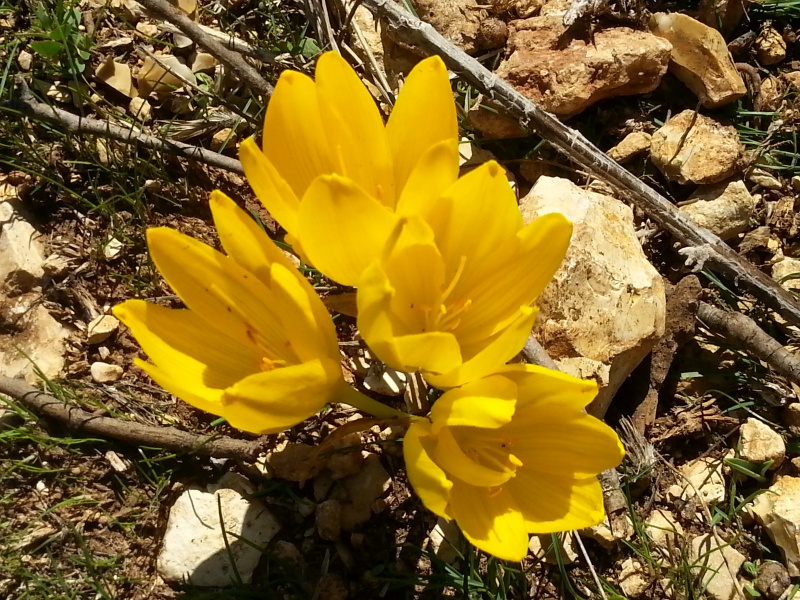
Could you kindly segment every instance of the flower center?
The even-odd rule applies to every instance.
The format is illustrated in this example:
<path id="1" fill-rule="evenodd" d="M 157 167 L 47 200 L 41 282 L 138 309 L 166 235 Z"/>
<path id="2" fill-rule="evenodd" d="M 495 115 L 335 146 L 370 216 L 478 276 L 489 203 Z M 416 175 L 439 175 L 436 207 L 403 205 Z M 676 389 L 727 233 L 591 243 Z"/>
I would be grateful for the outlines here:
<path id="1" fill-rule="evenodd" d="M 262 372 L 273 370 L 277 368 L 284 367 L 288 364 L 286 360 L 277 357 L 277 353 L 272 348 L 265 338 L 252 326 L 247 326 L 246 333 L 248 339 L 257 349 L 261 356 L 259 363 L 259 367 Z"/>
<path id="2" fill-rule="evenodd" d="M 463 274 L 466 262 L 466 256 L 461 256 L 458 267 L 454 275 L 442 293 L 438 307 L 422 306 L 420 307 L 425 316 L 425 323 L 423 331 L 453 331 L 460 325 L 462 315 L 469 310 L 472 304 L 472 300 L 468 298 L 463 298 L 454 302 L 447 302 Z"/>
<path id="3" fill-rule="evenodd" d="M 523 466 L 522 461 L 511 452 L 510 440 L 499 431 L 457 426 L 441 428 L 434 458 L 441 468 L 455 477 L 469 484 L 481 487 L 494 487 L 502 485 L 515 476 L 518 468 Z"/>
<path id="4" fill-rule="evenodd" d="M 487 468 L 509 475 L 509 478 L 514 476 L 517 468 L 523 466 L 522 461 L 510 451 L 510 440 L 505 437 L 491 439 L 473 439 L 464 447 L 464 451 L 467 456 L 477 463 Z"/>

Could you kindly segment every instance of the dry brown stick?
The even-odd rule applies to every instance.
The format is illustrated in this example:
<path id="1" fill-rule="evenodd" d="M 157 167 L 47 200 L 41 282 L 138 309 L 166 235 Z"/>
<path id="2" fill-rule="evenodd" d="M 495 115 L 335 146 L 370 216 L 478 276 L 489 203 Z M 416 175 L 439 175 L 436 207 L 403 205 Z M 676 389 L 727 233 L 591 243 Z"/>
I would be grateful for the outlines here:
<path id="1" fill-rule="evenodd" d="M 555 362 L 536 338 L 531 333 L 521 353 L 525 360 L 529 363 L 539 365 L 554 370 L 560 370 Z"/>
<path id="2" fill-rule="evenodd" d="M 155 150 L 177 155 L 240 174 L 244 173 L 240 161 L 203 148 L 180 142 L 161 139 L 147 134 L 133 127 L 126 127 L 114 124 L 109 121 L 82 117 L 40 102 L 34 98 L 29 89 L 22 83 L 19 97 L 0 103 L 0 112 L 13 112 L 61 126 L 71 133 L 93 135 L 129 144 L 137 144 Z"/>
<path id="3" fill-rule="evenodd" d="M 208 436 L 191 433 L 167 426 L 151 426 L 115 418 L 95 415 L 75 406 L 67 404 L 48 394 L 42 392 L 21 380 L 0 376 L 0 393 L 16 400 L 26 408 L 37 414 L 57 421 L 70 428 L 78 430 L 83 433 L 112 439 L 139 446 L 156 447 L 178 452 L 184 452 L 219 458 L 227 458 L 253 462 L 263 447 L 262 441 L 241 440 L 223 436 Z"/>
<path id="4" fill-rule="evenodd" d="M 199 25 L 200 29 L 205 33 L 224 44 L 225 47 L 240 54 L 253 58 L 266 63 L 273 63 L 277 62 L 277 55 L 260 48 L 251 45 L 245 41 L 232 35 L 210 27 Z M 178 27 L 170 23 L 157 23 L 159 30 L 171 33 L 176 33 L 184 35 L 183 31 Z"/>
<path id="5" fill-rule="evenodd" d="M 595 176 L 611 183 L 682 244 L 693 249 L 696 256 L 736 285 L 740 284 L 760 300 L 794 324 L 800 325 L 800 306 L 789 293 L 747 261 L 743 259 L 714 234 L 698 226 L 682 213 L 669 201 L 607 156 L 578 132 L 566 126 L 555 117 L 521 94 L 500 77 L 492 73 L 435 31 L 433 27 L 411 15 L 392 0 L 363 0 L 363 4 L 386 24 L 389 33 L 405 45 L 415 46 L 427 53 L 441 56 L 449 68 L 457 72 L 485 95 L 528 128 L 536 132 L 563 154 Z"/>
<path id="6" fill-rule="evenodd" d="M 273 86 L 262 77 L 257 70 L 248 63 L 241 55 L 225 46 L 225 44 L 203 30 L 201 26 L 193 21 L 184 13 L 170 4 L 167 0 L 140 0 L 140 3 L 159 18 L 169 22 L 181 30 L 184 35 L 209 52 L 223 64 L 234 72 L 238 77 L 252 92 L 260 94 L 266 99 L 270 97 L 274 90 Z"/>
<path id="7" fill-rule="evenodd" d="M 697 317 L 712 330 L 730 341 L 741 345 L 778 372 L 800 386 L 800 358 L 792 354 L 777 341 L 762 330 L 754 320 L 738 312 L 724 311 L 706 303 L 700 303 L 697 313 Z"/>

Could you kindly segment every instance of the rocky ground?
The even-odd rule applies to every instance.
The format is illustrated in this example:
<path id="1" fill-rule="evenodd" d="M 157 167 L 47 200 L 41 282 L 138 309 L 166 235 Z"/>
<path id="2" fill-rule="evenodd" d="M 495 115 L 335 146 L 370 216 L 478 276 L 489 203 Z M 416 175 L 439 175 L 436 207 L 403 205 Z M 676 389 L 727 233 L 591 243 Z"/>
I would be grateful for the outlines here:
<path id="1" fill-rule="evenodd" d="M 258 446 L 257 459 L 217 457 L 107 438 L 42 415 L 42 407 L 10 393 L 0 403 L 0 595 L 9 598 L 474 598 L 793 598 L 800 588 L 800 369 L 796 356 L 800 323 L 744 291 L 741 278 L 708 266 L 701 248 L 681 248 L 658 216 L 626 201 L 624 194 L 564 159 L 546 140 L 525 130 L 479 89 L 454 75 L 453 87 L 461 118 L 463 171 L 494 157 L 506 168 L 526 221 L 556 209 L 575 223 L 574 240 L 564 264 L 544 293 L 534 334 L 562 370 L 598 381 L 602 392 L 590 409 L 618 429 L 629 454 L 609 483 L 606 523 L 582 532 L 533 537 L 524 563 L 506 564 L 476 552 L 453 527 L 427 513 L 406 483 L 398 427 L 366 419 L 339 405 L 284 434 L 256 440 L 175 400 L 131 364 L 142 352 L 109 310 L 125 298 L 142 297 L 174 307 L 177 301 L 147 259 L 144 229 L 165 224 L 215 244 L 206 197 L 216 187 L 241 201 L 278 241 L 283 233 L 254 199 L 234 160 L 238 141 L 259 132 L 265 103 L 230 67 L 134 0 L 0 3 L 0 225 L 0 374 L 38 385 L 61 402 L 123 425 L 137 424 L 232 437 Z M 720 238 L 744 260 L 793 295 L 800 291 L 798 123 L 800 119 L 800 8 L 791 0 L 743 4 L 734 0 L 701 0 L 701 4 L 550 0 L 412 0 L 413 9 L 448 39 L 589 140 L 670 201 L 679 212 Z M 271 83 L 285 67 L 311 73 L 320 49 L 336 46 L 357 68 L 386 112 L 404 75 L 417 59 L 409 40 L 391 34 L 365 7 L 331 2 L 175 1 L 175 5 L 210 35 L 222 36 Z M 394 372 L 364 353 L 351 318 L 337 315 L 344 364 L 351 383 L 405 410 L 425 412 L 427 393 L 417 376 Z M 144 135 L 167 143 L 182 142 L 211 151 L 191 160 L 154 148 Z M 135 129 L 134 140 L 108 140 L 108 123 Z M 309 268 L 308 277 L 330 299 L 340 290 Z M 85 117 L 78 126 L 63 114 Z"/>

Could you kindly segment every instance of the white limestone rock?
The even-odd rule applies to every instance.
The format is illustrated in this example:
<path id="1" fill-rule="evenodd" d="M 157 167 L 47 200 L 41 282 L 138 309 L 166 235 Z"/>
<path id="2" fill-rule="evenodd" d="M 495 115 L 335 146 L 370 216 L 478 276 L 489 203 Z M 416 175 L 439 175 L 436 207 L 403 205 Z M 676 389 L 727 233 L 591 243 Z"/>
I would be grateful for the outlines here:
<path id="1" fill-rule="evenodd" d="M 610 550 L 615 548 L 621 540 L 625 540 L 630 539 L 634 532 L 633 524 L 627 514 L 624 521 L 620 520 L 621 525 L 612 530 L 607 514 L 603 522 L 594 526 L 580 530 L 580 535 L 585 538 L 592 539 L 604 548 Z"/>
<path id="2" fill-rule="evenodd" d="M 112 315 L 99 315 L 88 324 L 87 329 L 87 342 L 92 345 L 101 343 L 108 339 L 119 327 L 120 323 L 118 319 Z"/>
<path id="3" fill-rule="evenodd" d="M 742 459 L 755 463 L 762 463 L 770 460 L 774 462 L 769 469 L 776 469 L 782 464 L 786 453 L 786 446 L 782 436 L 760 420 L 749 417 L 740 429 L 740 455 Z"/>
<path id="4" fill-rule="evenodd" d="M 618 579 L 619 585 L 626 597 L 633 598 L 641 596 L 650 586 L 650 578 L 640 562 L 630 557 L 622 562 L 620 566 L 620 573 Z"/>
<path id="5" fill-rule="evenodd" d="M 16 189 L 4 183 L 0 204 L 0 325 L 0 374 L 9 377 L 22 377 L 31 383 L 38 382 L 37 367 L 50 379 L 58 376 L 64 365 L 68 332 L 48 311 L 40 302 L 42 279 L 45 274 L 45 252 L 38 233 L 19 211 L 15 202 Z"/>
<path id="6" fill-rule="evenodd" d="M 722 469 L 723 461 L 707 457 L 697 459 L 682 465 L 679 469 L 685 479 L 678 484 L 680 498 L 686 500 L 695 497 L 698 493 L 703 501 L 710 505 L 723 502 L 726 496 L 726 487 Z"/>
<path id="7" fill-rule="evenodd" d="M 767 531 L 771 539 L 780 550 L 785 560 L 790 576 L 795 577 L 800 576 L 800 477 L 794 477 L 784 476 L 779 478 L 768 490 L 757 497 L 752 507 L 752 512 L 758 521 Z"/>
<path id="8" fill-rule="evenodd" d="M 574 562 L 578 559 L 578 547 L 572 532 L 567 532 L 560 534 L 550 534 L 532 535 L 529 541 L 529 553 L 549 564 L 558 564 L 559 560 L 564 564 L 570 564 Z"/>
<path id="9" fill-rule="evenodd" d="M 190 581 L 194 585 L 204 587 L 226 587 L 235 583 L 232 559 L 243 583 L 249 584 L 262 554 L 259 548 L 264 548 L 280 528 L 279 523 L 260 500 L 246 498 L 254 491 L 247 480 L 235 474 L 228 474 L 206 491 L 196 488 L 186 489 L 171 508 L 162 547 L 157 560 L 157 571 L 164 580 L 170 582 Z M 229 550 L 222 535 L 223 527 L 227 535 Z"/>
<path id="10" fill-rule="evenodd" d="M 742 181 L 733 181 L 725 183 L 700 188 L 688 198 L 692 203 L 681 207 L 680 210 L 686 214 L 696 223 L 702 227 L 714 233 L 724 240 L 732 239 L 747 229 L 754 212 L 756 203 Z"/>
<path id="11" fill-rule="evenodd" d="M 31 291 L 34 287 L 39 286 L 44 273 L 43 266 L 45 255 L 39 234 L 16 208 L 15 203 L 3 200 L 0 204 L 0 292 L 12 296 Z"/>
<path id="12" fill-rule="evenodd" d="M 118 381 L 123 376 L 123 368 L 117 365 L 116 365 L 98 361 L 91 364 L 90 369 L 90 373 L 93 380 L 97 383 L 110 383 Z"/>
<path id="13" fill-rule="evenodd" d="M 748 92 L 735 66 L 724 39 L 720 32 L 684 14 L 674 12 L 653 14 L 650 21 L 650 28 L 652 33 L 669 41 L 672 45 L 671 59 L 669 65 L 670 72 L 687 86 L 699 99 L 705 108 L 715 108 L 731 103 L 744 96 Z"/>
<path id="14" fill-rule="evenodd" d="M 755 42 L 755 49 L 758 62 L 763 66 L 770 66 L 782 62 L 786 56 L 786 44 L 781 33 L 772 27 L 764 27 L 758 36 Z"/>
<path id="15" fill-rule="evenodd" d="M 698 574 L 706 595 L 714 600 L 738 600 L 743 597 L 738 593 L 736 578 L 741 567 L 745 561 L 745 557 L 730 545 L 721 544 L 709 533 L 692 538 L 691 545 L 692 571 Z"/>
<path id="16" fill-rule="evenodd" d="M 596 416 L 603 416 L 619 386 L 648 353 L 664 332 L 665 312 L 665 292 L 662 278 L 643 253 L 634 228 L 632 210 L 618 199 L 581 189 L 566 179 L 542 176 L 519 205 L 526 224 L 545 213 L 561 212 L 573 223 L 572 241 L 563 263 L 537 302 L 540 312 L 535 328 L 538 339 L 557 363 L 573 367 L 576 357 L 584 359 L 580 370 L 595 370 L 599 375 L 600 393 L 589 410 Z M 605 379 L 597 363 L 608 368 Z"/>
<path id="17" fill-rule="evenodd" d="M 683 184 L 711 184 L 721 182 L 737 173 L 743 159 L 743 148 L 735 128 L 723 125 L 711 118 L 697 113 L 692 110 L 686 110 L 671 118 L 658 130 L 652 135 L 650 160 L 668 179 Z"/>
<path id="18" fill-rule="evenodd" d="M 680 548 L 682 539 L 684 535 L 684 530 L 671 511 L 664 509 L 655 509 L 646 521 L 644 525 L 644 530 L 654 545 L 663 549 L 676 548 Z"/>
<path id="19" fill-rule="evenodd" d="M 642 131 L 629 133 L 621 142 L 607 151 L 608 156 L 620 164 L 626 163 L 637 155 L 644 153 L 650 149 L 652 134 Z"/>
<path id="20" fill-rule="evenodd" d="M 6 332 L 0 331 L 0 375 L 11 377 L 21 377 L 30 383 L 37 383 L 40 379 L 35 370 L 40 370 L 47 378 L 55 378 L 60 374 L 65 364 L 66 346 L 69 331 L 50 315 L 49 311 L 39 303 L 40 295 L 35 292 L 7 299 L 0 291 L 0 315 L 14 325 Z"/>
<path id="21" fill-rule="evenodd" d="M 596 29 L 592 40 L 571 33 L 565 25 L 563 15 L 547 14 L 525 19 L 510 21 L 506 60 L 501 63 L 496 72 L 524 95 L 539 104 L 542 108 L 559 116 L 569 116 L 577 114 L 599 101 L 614 97 L 636 95 L 651 92 L 658 86 L 667 69 L 670 59 L 671 44 L 662 38 L 638 29 L 608 26 Z"/>
<path id="22" fill-rule="evenodd" d="M 784 258 L 772 266 L 772 277 L 782 285 L 785 289 L 797 291 L 800 290 L 800 259 L 784 257 Z"/>

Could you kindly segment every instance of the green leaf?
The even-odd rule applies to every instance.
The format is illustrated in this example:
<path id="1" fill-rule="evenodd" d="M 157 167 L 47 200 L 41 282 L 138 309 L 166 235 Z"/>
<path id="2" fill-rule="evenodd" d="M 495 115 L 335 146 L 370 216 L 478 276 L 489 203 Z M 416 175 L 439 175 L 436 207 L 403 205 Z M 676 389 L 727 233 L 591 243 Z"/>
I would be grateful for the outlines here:
<path id="1" fill-rule="evenodd" d="M 61 24 L 53 29 L 50 33 L 49 36 L 51 40 L 62 42 L 62 41 L 66 41 L 69 35 L 70 31 L 65 25 L 66 24 Z"/>
<path id="2" fill-rule="evenodd" d="M 64 48 L 63 44 L 53 41 L 35 41 L 30 44 L 31 48 L 38 54 L 44 57 L 51 58 L 57 56 L 63 52 Z"/>
<path id="3" fill-rule="evenodd" d="M 298 46 L 298 48 L 304 57 L 310 59 L 314 58 L 320 54 L 321 50 L 317 44 L 316 41 L 311 38 L 304 38 Z"/>

